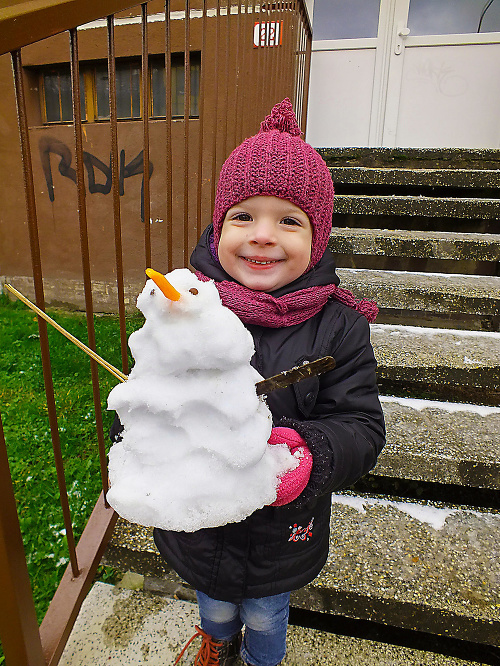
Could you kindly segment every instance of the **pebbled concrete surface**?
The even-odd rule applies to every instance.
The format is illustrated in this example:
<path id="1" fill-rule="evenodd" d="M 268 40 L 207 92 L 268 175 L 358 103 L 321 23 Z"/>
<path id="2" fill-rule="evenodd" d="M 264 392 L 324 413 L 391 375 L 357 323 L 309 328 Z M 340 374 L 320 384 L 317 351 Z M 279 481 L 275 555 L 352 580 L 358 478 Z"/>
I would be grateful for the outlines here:
<path id="1" fill-rule="evenodd" d="M 427 401 L 415 401 L 386 397 L 382 397 L 387 433 L 387 442 L 372 473 L 379 475 L 401 478 L 495 489 L 500 489 L 500 408 L 482 409 L 473 405 Z"/>
<path id="2" fill-rule="evenodd" d="M 357 255 L 409 257 L 423 259 L 440 259 L 458 261 L 462 260 L 485 261 L 496 261 L 500 259 L 500 234 L 481 234 L 467 233 L 372 229 L 364 229 L 333 227 L 328 246 L 335 254 L 353 254 Z"/>
<path id="3" fill-rule="evenodd" d="M 397 498 L 369 496 L 344 492 L 334 497 L 332 508 L 330 548 L 329 559 L 320 575 L 310 585 L 293 594 L 293 604 L 311 610 L 334 613 L 360 619 L 368 619 L 387 624 L 491 644 L 500 644 L 500 544 L 497 539 L 500 528 L 500 513 L 428 502 L 402 501 Z M 148 568 L 144 569 L 144 550 L 151 551 L 151 529 L 128 524 L 119 520 L 105 558 L 105 563 L 124 571 L 129 569 L 146 574 L 161 576 L 155 556 Z M 182 593 L 182 582 L 170 572 L 165 585 L 166 593 Z"/>
<path id="4" fill-rule="evenodd" d="M 197 608 L 195 604 L 141 592 L 118 588 L 102 583 L 96 583 L 85 600 L 60 662 L 60 666 L 118 666 L 130 664 L 136 666 L 172 666 L 181 649 L 194 633 L 194 626 L 198 619 Z M 282 666 L 338 666 L 371 666 L 383 664 L 387 666 L 407 666 L 414 663 L 423 666 L 462 666 L 478 663 L 418 650 L 332 634 L 311 629 L 290 626 L 288 637 L 288 653 Z M 191 664 L 199 645 L 199 641 L 191 645 L 185 657 L 179 662 L 184 665 Z"/>

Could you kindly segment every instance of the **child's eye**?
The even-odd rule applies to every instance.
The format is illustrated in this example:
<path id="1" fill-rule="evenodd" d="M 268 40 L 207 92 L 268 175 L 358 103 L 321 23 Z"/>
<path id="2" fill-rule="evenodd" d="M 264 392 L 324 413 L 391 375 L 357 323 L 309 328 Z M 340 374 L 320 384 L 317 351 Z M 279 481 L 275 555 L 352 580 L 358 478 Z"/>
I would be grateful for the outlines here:
<path id="1" fill-rule="evenodd" d="M 281 223 L 287 225 L 292 226 L 296 225 L 301 226 L 301 223 L 297 220 L 291 217 L 286 217 L 281 220 Z"/>
<path id="2" fill-rule="evenodd" d="M 232 217 L 233 220 L 247 221 L 251 221 L 251 219 L 252 219 L 250 214 L 242 212 L 234 215 Z"/>

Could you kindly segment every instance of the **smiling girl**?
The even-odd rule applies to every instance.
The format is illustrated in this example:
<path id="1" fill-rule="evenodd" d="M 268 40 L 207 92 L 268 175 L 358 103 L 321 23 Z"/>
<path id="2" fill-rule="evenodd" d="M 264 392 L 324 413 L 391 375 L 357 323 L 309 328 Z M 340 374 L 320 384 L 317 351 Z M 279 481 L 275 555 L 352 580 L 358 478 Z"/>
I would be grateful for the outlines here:
<path id="1" fill-rule="evenodd" d="M 373 321 L 377 311 L 374 303 L 356 301 L 350 292 L 339 288 L 333 256 L 326 248 L 332 225 L 333 187 L 328 167 L 316 151 L 304 142 L 289 100 L 282 101 L 262 123 L 260 132 L 237 147 L 225 162 L 219 179 L 212 224 L 206 229 L 190 260 L 200 279 L 215 281 L 223 304 L 235 312 L 251 332 L 256 350 L 252 363 L 264 378 L 328 354 L 336 358 L 336 367 L 328 373 L 273 392 L 267 399 L 274 425 L 269 444 L 286 443 L 293 452 L 299 451 L 299 467 L 278 480 L 276 501 L 254 513 L 243 521 L 189 533 L 155 530 L 155 542 L 163 557 L 197 592 L 201 622 L 197 632 L 204 640 L 194 664 L 228 666 L 243 662 L 253 666 L 276 666 L 285 656 L 290 592 L 309 583 L 321 570 L 328 555 L 331 493 L 349 486 L 373 468 L 384 443 L 384 426 L 375 377 L 376 364 L 370 343 L 368 321 Z"/>

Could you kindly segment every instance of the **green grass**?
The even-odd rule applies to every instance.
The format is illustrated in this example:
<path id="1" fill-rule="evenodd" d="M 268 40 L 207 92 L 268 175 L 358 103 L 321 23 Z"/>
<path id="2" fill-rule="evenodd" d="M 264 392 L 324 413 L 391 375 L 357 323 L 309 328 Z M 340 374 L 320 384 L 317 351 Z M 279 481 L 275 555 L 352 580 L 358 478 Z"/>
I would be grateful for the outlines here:
<path id="1" fill-rule="evenodd" d="M 18 512 L 38 619 L 42 619 L 68 562 L 68 554 L 58 490 L 46 404 L 36 315 L 20 302 L 11 303 L 5 295 L 0 295 L 0 405 L 11 472 L 18 508 Z M 79 538 L 101 489 L 90 365 L 89 357 L 49 325 L 49 343 L 59 430 L 75 539 Z M 119 327 L 117 316 L 95 316 L 96 344 L 98 353 L 116 367 L 121 368 Z M 88 343 L 85 314 L 50 310 L 50 315 L 62 326 L 83 342 Z M 105 370 L 99 368 L 105 441 L 114 415 L 106 410 L 107 394 L 118 381 Z M 127 334 L 141 326 L 144 320 L 138 316 L 127 318 Z M 4 661 L 0 651 L 0 665 Z"/>

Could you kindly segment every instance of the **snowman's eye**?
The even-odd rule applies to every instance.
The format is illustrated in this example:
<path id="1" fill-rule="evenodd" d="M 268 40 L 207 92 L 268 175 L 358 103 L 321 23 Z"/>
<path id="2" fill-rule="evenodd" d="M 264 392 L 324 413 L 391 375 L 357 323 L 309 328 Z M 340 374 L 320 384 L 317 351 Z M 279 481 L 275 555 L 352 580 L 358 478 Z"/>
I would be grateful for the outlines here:
<path id="1" fill-rule="evenodd" d="M 153 289 L 150 291 L 150 295 L 153 296 L 155 295 L 155 289 Z"/>
<path id="2" fill-rule="evenodd" d="M 196 288 L 193 288 L 189 289 L 189 292 L 194 295 L 198 295 L 199 292 L 198 291 Z"/>

